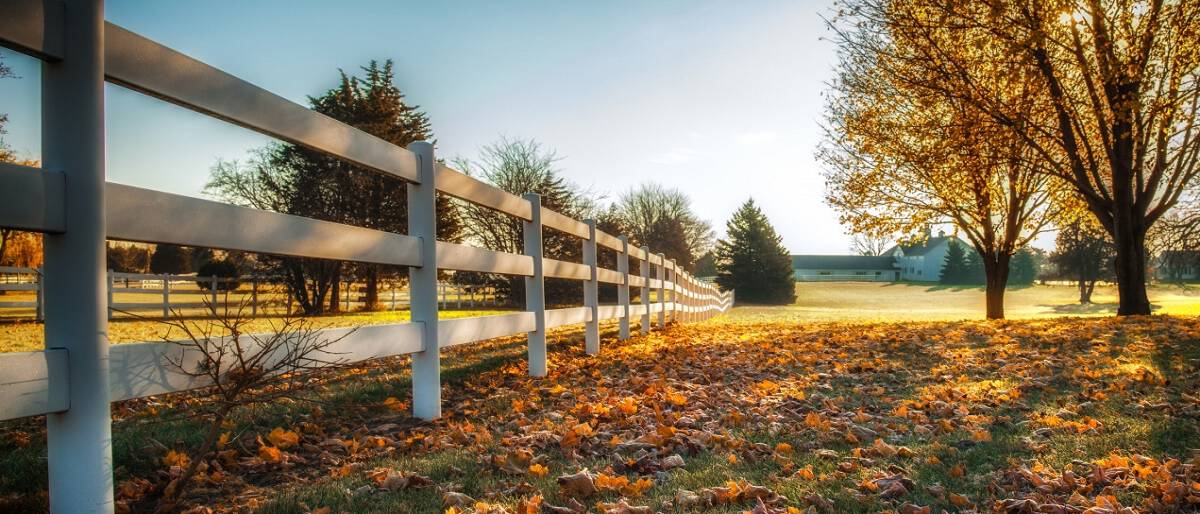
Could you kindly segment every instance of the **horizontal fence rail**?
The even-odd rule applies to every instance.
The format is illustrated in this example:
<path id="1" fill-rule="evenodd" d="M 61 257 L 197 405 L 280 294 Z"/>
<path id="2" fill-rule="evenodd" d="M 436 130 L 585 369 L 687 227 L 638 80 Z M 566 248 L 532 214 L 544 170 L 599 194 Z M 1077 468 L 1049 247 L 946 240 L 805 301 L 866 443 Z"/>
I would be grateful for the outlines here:
<path id="1" fill-rule="evenodd" d="M 583 323 L 587 354 L 600 353 L 599 322 L 617 320 L 620 339 L 628 338 L 633 323 L 645 334 L 656 323 L 700 321 L 730 309 L 734 294 L 697 279 L 652 248 L 632 246 L 627 239 L 597 230 L 593 220 L 577 220 L 541 206 L 537 195 L 516 196 L 437 162 L 432 144 L 420 142 L 401 148 L 104 20 L 101 0 L 8 0 L 0 3 L 0 44 L 43 60 L 43 168 L 0 164 L 0 226 L 46 233 L 46 264 L 36 289 L 9 289 L 38 291 L 45 306 L 46 351 L 0 354 L 0 420 L 47 414 L 51 511 L 57 512 L 113 512 L 110 402 L 206 387 L 205 379 L 173 369 L 167 362 L 199 363 L 199 352 L 169 342 L 108 345 L 106 321 L 114 292 L 131 293 L 132 287 L 116 287 L 104 268 L 104 239 L 185 245 L 277 255 L 408 267 L 411 323 L 323 329 L 317 336 L 331 340 L 340 363 L 411 354 L 413 414 L 429 420 L 441 414 L 440 349 L 494 338 L 526 334 L 530 375 L 541 376 L 546 372 L 545 332 L 553 328 Z M 409 234 L 398 234 L 104 182 L 103 80 L 408 182 Z M 435 196 L 438 192 L 522 219 L 525 245 L 519 254 L 436 240 Z M 525 311 L 469 318 L 439 319 L 438 312 L 449 303 L 437 280 L 437 270 L 470 271 L 524 277 L 527 302 Z M 583 282 L 582 306 L 546 310 L 542 293 L 546 277 Z M 542 231 L 547 228 L 578 238 L 584 254 L 581 263 L 543 257 Z M 599 305 L 597 287 L 601 284 L 617 285 L 618 304 Z M 599 267 L 600 250 L 616 254 L 616 270 Z M 161 280 L 164 299 L 175 277 L 151 276 L 132 280 Z M 81 286 L 88 295 L 70 294 Z"/>

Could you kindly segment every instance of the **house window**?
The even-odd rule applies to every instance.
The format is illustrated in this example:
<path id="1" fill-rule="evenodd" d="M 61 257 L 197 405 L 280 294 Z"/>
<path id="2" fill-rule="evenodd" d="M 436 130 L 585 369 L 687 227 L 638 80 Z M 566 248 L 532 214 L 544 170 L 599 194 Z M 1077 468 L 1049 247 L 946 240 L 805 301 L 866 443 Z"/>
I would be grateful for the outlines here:
<path id="1" fill-rule="evenodd" d="M 868 274 L 864 271 L 857 271 L 856 270 L 855 275 L 865 275 Z"/>
<path id="2" fill-rule="evenodd" d="M 833 274 L 832 273 L 831 271 L 821 271 L 820 270 L 819 275 L 825 276 L 829 276 Z"/>
<path id="3" fill-rule="evenodd" d="M 875 275 L 877 276 L 881 276 L 882 272 L 880 271 L 875 271 Z"/>

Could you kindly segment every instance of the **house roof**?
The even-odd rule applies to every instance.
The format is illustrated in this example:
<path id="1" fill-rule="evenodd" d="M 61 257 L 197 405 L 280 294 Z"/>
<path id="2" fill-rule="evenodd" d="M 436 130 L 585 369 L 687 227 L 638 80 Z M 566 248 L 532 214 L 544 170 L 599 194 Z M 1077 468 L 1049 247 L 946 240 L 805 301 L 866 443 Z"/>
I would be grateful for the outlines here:
<path id="1" fill-rule="evenodd" d="M 865 269 L 878 270 L 890 270 L 895 269 L 895 262 L 892 256 L 829 255 L 828 255 L 792 255 L 792 269 L 861 270 Z"/>
<path id="2" fill-rule="evenodd" d="M 921 243 L 910 245 L 895 245 L 884 254 L 889 255 L 894 255 L 896 248 L 901 248 L 905 256 L 919 256 L 924 255 L 942 244 L 948 244 L 948 241 L 955 238 L 955 236 L 938 236 L 932 237 Z"/>

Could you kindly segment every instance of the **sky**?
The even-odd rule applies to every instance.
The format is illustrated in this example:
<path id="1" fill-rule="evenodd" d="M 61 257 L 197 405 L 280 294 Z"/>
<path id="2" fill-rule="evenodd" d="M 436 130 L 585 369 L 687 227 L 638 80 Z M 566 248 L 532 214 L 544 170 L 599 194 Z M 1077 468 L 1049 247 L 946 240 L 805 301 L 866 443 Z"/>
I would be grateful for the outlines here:
<path id="1" fill-rule="evenodd" d="M 561 173 L 577 184 L 612 199 L 643 182 L 653 181 L 685 191 L 699 214 L 722 236 L 727 219 L 746 199 L 754 197 L 793 253 L 848 253 L 849 237 L 823 199 L 824 182 L 814 153 L 822 135 L 823 92 L 837 61 L 821 16 L 831 12 L 825 0 L 678 0 L 532 1 L 459 0 L 438 2 L 277 0 L 182 2 L 107 0 L 106 19 L 301 104 L 335 86 L 340 68 L 352 73 L 371 60 L 394 60 L 398 87 L 430 117 L 441 158 L 474 158 L 482 147 L 503 137 L 534 139 L 559 153 Z M 219 159 L 240 159 L 269 141 L 267 137 L 109 84 L 106 88 L 107 173 L 110 181 L 200 197 L 211 167 Z M 20 78 L 0 80 L 0 111 L 10 117 L 3 140 L 23 158 L 39 158 L 39 68 L 36 60 L 0 48 L 0 54 Z"/>

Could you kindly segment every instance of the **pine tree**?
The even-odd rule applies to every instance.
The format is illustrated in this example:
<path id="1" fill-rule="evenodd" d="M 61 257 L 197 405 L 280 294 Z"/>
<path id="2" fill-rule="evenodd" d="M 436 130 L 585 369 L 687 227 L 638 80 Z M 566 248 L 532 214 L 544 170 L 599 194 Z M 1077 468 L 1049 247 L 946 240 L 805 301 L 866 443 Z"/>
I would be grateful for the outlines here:
<path id="1" fill-rule="evenodd" d="M 1023 248 L 1014 254 L 1013 258 L 1010 264 L 1010 272 L 1009 285 L 1025 286 L 1033 284 L 1037 274 L 1037 265 L 1032 251 L 1027 248 Z"/>
<path id="2" fill-rule="evenodd" d="M 964 283 L 972 285 L 982 285 L 986 283 L 986 275 L 982 260 L 978 252 L 973 249 L 968 253 L 965 260 Z"/>
<path id="3" fill-rule="evenodd" d="M 794 278 L 789 252 L 782 246 L 781 239 L 751 198 L 737 210 L 727 224 L 727 239 L 719 241 L 716 250 L 718 274 L 716 280 L 723 290 L 735 290 L 738 299 L 753 303 L 778 304 L 789 304 L 795 300 Z"/>
<path id="4" fill-rule="evenodd" d="M 956 239 L 951 239 L 948 244 L 948 249 L 944 260 L 940 278 L 940 283 L 944 284 L 955 285 L 968 283 L 966 253 Z"/>
<path id="5" fill-rule="evenodd" d="M 163 274 L 181 274 L 191 272 L 190 261 L 190 251 L 186 248 L 177 245 L 169 244 L 157 244 L 151 257 L 149 266 L 152 273 Z"/>

